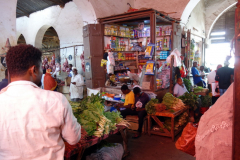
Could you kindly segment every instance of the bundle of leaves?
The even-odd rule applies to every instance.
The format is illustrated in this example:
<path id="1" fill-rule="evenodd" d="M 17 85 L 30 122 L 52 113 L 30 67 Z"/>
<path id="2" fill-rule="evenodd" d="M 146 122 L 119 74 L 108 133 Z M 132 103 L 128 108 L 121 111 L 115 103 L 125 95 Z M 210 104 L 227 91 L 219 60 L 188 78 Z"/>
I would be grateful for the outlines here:
<path id="1" fill-rule="evenodd" d="M 198 100 L 197 101 L 198 97 L 192 92 L 188 93 L 187 91 L 185 94 L 179 97 L 178 98 L 182 100 L 182 101 L 185 105 L 190 107 L 191 109 L 195 110 L 197 108 Z"/>
<path id="2" fill-rule="evenodd" d="M 190 80 L 185 78 L 183 78 L 184 85 L 185 85 L 187 90 L 189 91 L 187 92 L 191 92 L 192 85 Z"/>
<path id="3" fill-rule="evenodd" d="M 146 105 L 145 108 L 148 114 L 155 114 L 156 112 L 155 104 L 159 103 L 158 102 L 158 99 L 153 99 L 155 98 L 151 99 Z"/>
<path id="4" fill-rule="evenodd" d="M 201 96 L 201 107 L 210 107 L 212 104 L 212 100 L 210 96 L 206 95 L 207 96 Z"/>

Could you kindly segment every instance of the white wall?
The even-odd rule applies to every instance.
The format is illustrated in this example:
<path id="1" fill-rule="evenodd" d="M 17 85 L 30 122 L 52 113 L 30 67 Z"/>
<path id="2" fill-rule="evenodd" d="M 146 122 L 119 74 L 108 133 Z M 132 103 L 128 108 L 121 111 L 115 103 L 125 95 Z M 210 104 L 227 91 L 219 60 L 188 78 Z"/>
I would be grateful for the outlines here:
<path id="1" fill-rule="evenodd" d="M 7 38 L 9 38 L 11 46 L 16 44 L 16 8 L 17 0 L 0 0 L 0 53 L 1 55 L 4 51 L 2 49 L 5 45 Z M 2 65 L 0 63 L 0 81 L 5 77 L 4 74 L 4 69 Z"/>
<path id="2" fill-rule="evenodd" d="M 186 29 L 191 29 L 191 32 L 199 36 L 204 37 L 205 37 L 205 7 L 204 0 L 201 0 L 196 6 L 193 10 L 191 14 L 190 13 L 191 17 L 190 16 L 189 20 L 186 26 L 188 28 Z M 196 30 L 192 29 L 195 28 Z"/>
<path id="3" fill-rule="evenodd" d="M 30 15 L 30 17 L 23 17 L 17 18 L 17 31 L 18 35 L 22 34 L 25 38 L 27 44 L 31 44 L 40 49 L 42 45 L 42 39 L 47 29 L 52 26 L 56 31 L 59 37 L 60 41 L 60 48 L 69 46 L 78 45 L 83 43 L 82 30 L 83 25 L 83 21 L 81 13 L 77 6 L 74 2 L 70 2 L 65 5 L 64 9 L 57 6 L 50 7 L 41 11 L 36 12 Z M 68 48 L 70 49 L 65 49 L 61 50 L 61 55 L 62 59 L 61 62 L 63 63 L 66 58 L 70 55 L 74 56 L 74 52 L 73 48 Z M 79 65 L 76 65 L 81 72 L 80 62 L 81 61 L 77 61 Z M 67 62 L 74 64 L 73 60 Z"/>

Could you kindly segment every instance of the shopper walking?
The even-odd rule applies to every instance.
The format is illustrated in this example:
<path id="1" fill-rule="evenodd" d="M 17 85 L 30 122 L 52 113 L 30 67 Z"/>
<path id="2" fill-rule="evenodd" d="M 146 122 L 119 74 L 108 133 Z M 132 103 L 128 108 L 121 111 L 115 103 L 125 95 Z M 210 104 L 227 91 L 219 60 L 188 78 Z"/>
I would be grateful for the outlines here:
<path id="1" fill-rule="evenodd" d="M 0 91 L 8 85 L 8 71 L 6 68 L 5 73 L 5 78 L 1 80 L 3 81 L 0 82 Z"/>
<path id="2" fill-rule="evenodd" d="M 227 61 L 225 61 L 224 65 L 225 66 L 217 70 L 215 80 L 219 82 L 220 97 L 221 96 L 226 92 L 226 91 L 233 81 L 234 71 L 234 69 L 227 67 L 229 66 L 229 62 Z"/>

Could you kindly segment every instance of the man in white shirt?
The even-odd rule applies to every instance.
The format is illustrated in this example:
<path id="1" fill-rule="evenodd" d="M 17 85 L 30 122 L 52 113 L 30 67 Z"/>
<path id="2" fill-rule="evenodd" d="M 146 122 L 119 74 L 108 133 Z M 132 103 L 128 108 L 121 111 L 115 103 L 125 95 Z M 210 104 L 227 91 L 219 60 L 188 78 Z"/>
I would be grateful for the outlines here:
<path id="1" fill-rule="evenodd" d="M 38 160 L 63 160 L 65 147 L 64 144 L 64 140 L 73 145 L 79 142 L 81 135 L 81 127 L 72 113 L 72 109 L 68 101 L 64 95 L 56 92 L 44 90 L 39 88 L 41 85 L 42 69 L 41 59 L 42 55 L 41 51 L 30 45 L 18 45 L 10 49 L 6 57 L 9 74 L 11 83 L 0 92 L 0 160 L 21 160 L 25 159 Z"/>
<path id="2" fill-rule="evenodd" d="M 177 83 L 175 84 L 173 93 L 175 97 L 177 97 L 181 96 L 185 93 L 188 92 L 185 86 L 181 77 L 180 76 L 177 80 Z"/>
<path id="3" fill-rule="evenodd" d="M 82 98 L 83 100 L 83 90 L 84 80 L 82 75 L 78 74 L 77 68 L 76 67 L 72 67 L 73 75 L 71 79 L 70 89 L 70 93 L 69 93 L 71 98 L 71 102 L 72 101 L 76 102 L 81 100 Z"/>
<path id="4" fill-rule="evenodd" d="M 208 81 L 209 86 L 210 85 L 215 82 L 216 73 L 218 69 L 222 67 L 222 66 L 220 63 L 217 67 L 217 69 L 209 73 L 207 77 Z"/>

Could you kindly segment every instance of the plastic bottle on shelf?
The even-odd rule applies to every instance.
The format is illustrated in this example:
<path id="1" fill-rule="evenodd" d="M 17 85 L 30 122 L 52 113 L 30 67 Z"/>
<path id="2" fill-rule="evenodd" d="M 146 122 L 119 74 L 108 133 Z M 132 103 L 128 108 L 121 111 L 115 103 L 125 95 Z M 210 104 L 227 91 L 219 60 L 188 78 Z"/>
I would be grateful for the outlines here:
<path id="1" fill-rule="evenodd" d="M 159 36 L 159 27 L 156 27 L 156 36 Z"/>
<path id="2" fill-rule="evenodd" d="M 172 46 L 171 42 L 171 38 L 170 37 L 169 44 L 169 50 L 171 50 L 171 44 Z"/>
<path id="3" fill-rule="evenodd" d="M 167 48 L 167 39 L 165 37 L 164 42 L 164 48 Z"/>
<path id="4" fill-rule="evenodd" d="M 110 33 L 109 35 L 114 35 L 114 26 L 111 26 Z"/>

